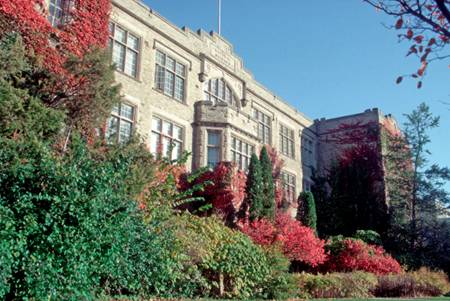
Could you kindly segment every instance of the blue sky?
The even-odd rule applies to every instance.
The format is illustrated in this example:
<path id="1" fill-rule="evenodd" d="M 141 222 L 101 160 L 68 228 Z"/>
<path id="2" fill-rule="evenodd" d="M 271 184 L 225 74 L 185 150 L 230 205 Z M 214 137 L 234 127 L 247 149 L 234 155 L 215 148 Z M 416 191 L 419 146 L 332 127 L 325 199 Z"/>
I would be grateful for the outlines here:
<path id="1" fill-rule="evenodd" d="M 243 58 L 245 67 L 251 71 L 256 79 L 311 118 L 332 117 L 360 112 L 368 108 L 379 107 L 385 114 L 392 113 L 401 124 L 404 120 L 403 114 L 411 112 L 420 102 L 426 102 L 434 113 L 441 116 L 441 127 L 432 131 L 431 161 L 450 167 L 450 105 L 446 106 L 441 101 L 450 103 L 450 61 L 437 62 L 431 65 L 425 78 L 422 89 L 418 90 L 414 81 L 406 80 L 400 85 L 394 84 L 397 76 L 410 73 L 418 69 L 417 58 L 406 58 L 407 43 L 397 43 L 397 32 L 385 28 L 382 24 L 392 24 L 392 19 L 378 12 L 360 0 L 330 0 L 318 1 L 296 0 L 223 0 L 222 35 L 234 45 L 235 52 Z M 194 30 L 201 28 L 208 31 L 217 29 L 217 0 L 144 0 L 145 3 L 178 26 L 186 26 Z"/>

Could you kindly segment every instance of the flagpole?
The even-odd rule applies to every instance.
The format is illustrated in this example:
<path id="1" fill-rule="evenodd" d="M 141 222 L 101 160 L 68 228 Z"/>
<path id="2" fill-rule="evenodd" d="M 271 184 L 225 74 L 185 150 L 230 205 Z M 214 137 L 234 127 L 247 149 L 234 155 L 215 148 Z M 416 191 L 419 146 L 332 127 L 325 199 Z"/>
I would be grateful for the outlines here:
<path id="1" fill-rule="evenodd" d="M 221 13 L 222 15 L 221 8 L 222 4 L 221 2 L 223 1 L 219 0 L 218 1 L 218 34 L 221 35 Z"/>

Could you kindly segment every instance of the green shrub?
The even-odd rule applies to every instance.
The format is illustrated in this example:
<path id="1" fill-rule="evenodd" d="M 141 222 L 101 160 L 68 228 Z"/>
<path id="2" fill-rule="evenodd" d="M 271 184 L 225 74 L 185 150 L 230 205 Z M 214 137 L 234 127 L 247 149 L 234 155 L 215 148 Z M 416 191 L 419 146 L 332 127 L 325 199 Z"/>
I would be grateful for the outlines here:
<path id="1" fill-rule="evenodd" d="M 450 284 L 445 273 L 441 272 L 433 272 L 425 268 L 421 268 L 420 270 L 399 275 L 380 276 L 378 285 L 374 290 L 374 295 L 378 297 L 429 297 L 442 295 L 450 291 Z"/>
<path id="2" fill-rule="evenodd" d="M 153 294 L 170 295 L 178 288 L 179 279 L 183 279 L 182 266 L 176 256 L 174 237 L 170 231 L 164 231 L 167 217 L 156 209 L 149 224 L 145 223 L 141 212 L 129 191 L 127 182 L 138 157 L 118 151 L 98 159 L 82 142 L 74 140 L 66 156 L 57 156 L 50 147 L 36 140 L 25 141 L 0 138 L 0 263 L 1 297 L 8 299 L 65 300 L 87 299 L 100 294 L 129 294 L 145 296 Z"/>
<path id="3" fill-rule="evenodd" d="M 311 192 L 302 192 L 298 198 L 298 210 L 296 219 L 300 221 L 303 225 L 309 227 L 317 233 L 317 220 L 316 207 L 314 197 Z"/>
<path id="4" fill-rule="evenodd" d="M 311 274 L 297 274 L 297 279 L 299 284 L 299 288 L 301 292 L 301 297 L 308 298 L 368 298 L 373 297 L 371 291 L 377 286 L 377 280 L 376 276 L 370 273 L 360 272 L 355 272 L 351 273 L 342 273 L 320 274 L 315 275 Z"/>
<path id="5" fill-rule="evenodd" d="M 281 300 L 285 300 L 294 297 L 298 296 L 298 287 L 295 275 L 289 272 L 290 262 L 285 256 L 279 246 L 274 245 L 265 248 L 266 255 L 268 259 L 271 269 L 271 273 L 266 282 L 263 292 L 263 296 L 268 299 Z"/>
<path id="6" fill-rule="evenodd" d="M 185 266 L 192 267 L 188 272 L 191 283 L 197 287 L 196 295 L 207 297 L 245 298 L 262 297 L 278 298 L 292 291 L 292 280 L 287 272 L 289 263 L 278 250 L 266 250 L 254 244 L 246 235 L 226 227 L 218 217 L 210 217 L 202 218 L 188 214 L 183 214 L 173 218 L 172 224 L 176 234 L 183 247 L 185 256 Z"/>
<path id="7" fill-rule="evenodd" d="M 363 241 L 368 244 L 370 244 L 381 245 L 382 243 L 380 234 L 375 231 L 371 230 L 357 230 L 355 235 L 353 235 L 353 238 L 362 240 Z"/>

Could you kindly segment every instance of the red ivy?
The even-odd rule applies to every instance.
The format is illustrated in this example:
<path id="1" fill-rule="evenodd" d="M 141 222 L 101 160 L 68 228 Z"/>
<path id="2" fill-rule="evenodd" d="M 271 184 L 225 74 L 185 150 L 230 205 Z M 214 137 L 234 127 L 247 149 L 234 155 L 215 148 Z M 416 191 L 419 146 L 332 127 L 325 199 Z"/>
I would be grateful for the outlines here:
<path id="1" fill-rule="evenodd" d="M 266 149 L 271 160 L 273 168 L 272 172 L 273 180 L 274 178 L 275 190 L 275 203 L 277 207 L 277 208 L 281 208 L 283 201 L 282 203 L 284 196 L 284 192 L 281 177 L 281 171 L 284 165 L 284 160 L 280 158 L 280 157 L 276 149 L 269 145 L 265 145 Z"/>
<path id="2" fill-rule="evenodd" d="M 61 75 L 66 75 L 64 68 L 64 63 L 69 55 L 82 56 L 93 47 L 106 47 L 108 39 L 108 24 L 110 8 L 111 8 L 110 0 L 75 0 L 73 8 L 70 12 L 69 22 L 57 28 L 52 27 L 46 17 L 48 12 L 43 0 L 0 0 L 0 13 L 5 22 L 0 29 L 3 33 L 7 30 L 15 30 L 20 33 L 26 45 L 26 48 L 32 53 L 43 59 L 43 65 L 51 72 Z"/>
<path id="3" fill-rule="evenodd" d="M 348 239 L 343 240 L 343 247 L 335 254 L 331 254 L 324 267 L 327 272 L 349 272 L 359 270 L 373 273 L 379 275 L 389 274 L 392 273 L 397 274 L 402 272 L 402 268 L 398 262 L 388 254 L 385 251 L 381 246 L 369 245 L 360 240 Z"/>
<path id="4" fill-rule="evenodd" d="M 274 225 L 269 221 L 265 219 L 258 220 L 242 225 L 241 231 L 250 237 L 256 243 L 262 245 L 266 245 L 280 244 L 283 252 L 287 258 L 293 261 L 300 261 L 312 267 L 315 267 L 324 262 L 327 257 L 324 250 L 324 241 L 316 237 L 313 230 L 304 226 L 298 221 L 293 219 L 290 215 L 278 212 L 276 218 Z"/>

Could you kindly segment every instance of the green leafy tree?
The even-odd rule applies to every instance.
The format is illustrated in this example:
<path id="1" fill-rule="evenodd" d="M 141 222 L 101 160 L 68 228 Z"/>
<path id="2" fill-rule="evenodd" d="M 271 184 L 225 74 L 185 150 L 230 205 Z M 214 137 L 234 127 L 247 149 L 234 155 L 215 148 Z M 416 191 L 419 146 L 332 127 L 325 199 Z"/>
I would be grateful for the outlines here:
<path id="1" fill-rule="evenodd" d="M 450 181 L 450 170 L 446 167 L 441 167 L 436 164 L 430 164 L 429 159 L 430 153 L 428 147 L 430 140 L 429 131 L 439 126 L 439 117 L 433 115 L 426 104 L 422 103 L 411 113 L 405 115 L 407 120 L 404 126 L 405 137 L 394 137 L 389 139 L 387 162 L 387 180 L 391 205 L 389 229 L 385 244 L 387 249 L 398 256 L 404 263 L 412 267 L 419 267 L 423 265 L 444 269 L 450 273 L 448 251 L 448 224 L 439 217 L 446 214 L 450 201 L 450 194 L 445 189 L 445 183 Z M 399 165 L 403 168 L 394 168 Z"/>
<path id="2" fill-rule="evenodd" d="M 151 156 L 142 144 L 119 145 L 101 148 L 87 147 L 75 130 L 66 152 L 58 152 L 53 145 L 64 135 L 61 130 L 70 118 L 66 116 L 67 111 L 50 107 L 41 99 L 36 87 L 25 79 L 34 68 L 24 56 L 25 51 L 19 36 L 11 35 L 0 41 L 0 58 L 7 60 L 0 74 L 0 267 L 0 299 L 11 300 L 69 300 L 92 299 L 101 294 L 129 294 L 146 297 L 157 294 L 169 296 L 186 293 L 183 267 L 179 258 L 175 237 L 166 225 L 170 211 L 158 206 L 146 215 L 138 208 L 137 195 L 154 175 L 156 168 Z"/>
<path id="3" fill-rule="evenodd" d="M 254 220 L 260 217 L 263 211 L 263 203 L 264 197 L 262 187 L 262 174 L 260 162 L 256 154 L 252 154 L 249 166 L 246 183 L 246 196 L 241 206 L 239 214 L 240 218 L 246 218 L 248 212 L 250 220 Z"/>
<path id="4" fill-rule="evenodd" d="M 317 232 L 317 218 L 316 207 L 314 197 L 311 192 L 302 192 L 298 198 L 298 204 L 297 219 L 304 225 L 310 228 Z"/>
<path id="5" fill-rule="evenodd" d="M 260 154 L 261 169 L 262 175 L 262 181 L 263 203 L 263 207 L 261 217 L 266 217 L 273 220 L 275 216 L 275 188 L 274 181 L 272 173 L 273 169 L 272 162 L 265 147 L 263 147 Z"/>

